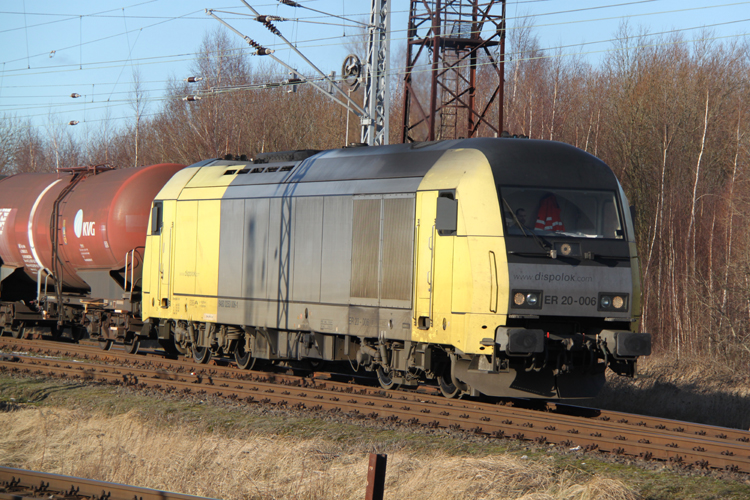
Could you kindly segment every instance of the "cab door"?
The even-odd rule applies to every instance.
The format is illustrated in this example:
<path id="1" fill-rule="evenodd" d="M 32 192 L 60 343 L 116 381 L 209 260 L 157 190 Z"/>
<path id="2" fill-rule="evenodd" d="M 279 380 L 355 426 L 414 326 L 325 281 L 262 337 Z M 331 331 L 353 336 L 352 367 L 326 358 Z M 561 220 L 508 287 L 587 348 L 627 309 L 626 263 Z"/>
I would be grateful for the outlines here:
<path id="1" fill-rule="evenodd" d="M 158 303 L 161 308 L 168 308 L 170 304 L 171 267 L 172 257 L 171 253 L 174 228 L 172 213 L 169 209 L 171 204 L 162 202 L 158 204 L 158 209 L 155 203 L 154 211 L 159 211 L 155 214 L 158 219 L 159 237 L 159 250 L 158 273 L 157 296 Z"/>
<path id="2" fill-rule="evenodd" d="M 423 330 L 424 334 L 413 334 L 414 340 L 426 340 L 439 343 L 449 342 L 450 331 L 449 327 L 451 311 L 454 238 L 456 233 L 457 207 L 454 189 L 444 191 L 433 191 L 418 193 L 417 248 L 415 318 L 416 333 Z"/>
<path id="3" fill-rule="evenodd" d="M 415 327 L 420 330 L 428 330 L 432 325 L 432 320 L 434 259 L 436 228 L 435 224 L 437 191 L 417 192 L 416 247 L 414 323 Z"/>

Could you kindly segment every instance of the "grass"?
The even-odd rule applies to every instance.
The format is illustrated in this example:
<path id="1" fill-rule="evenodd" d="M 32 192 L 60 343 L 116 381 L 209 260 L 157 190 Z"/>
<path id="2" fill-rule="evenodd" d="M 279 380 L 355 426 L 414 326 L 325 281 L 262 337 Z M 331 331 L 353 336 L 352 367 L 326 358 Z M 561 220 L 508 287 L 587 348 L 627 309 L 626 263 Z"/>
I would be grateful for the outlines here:
<path id="1" fill-rule="evenodd" d="M 364 498 L 368 452 L 388 454 L 386 498 L 439 499 L 462 498 L 509 499 L 605 499 L 749 498 L 750 485 L 737 481 L 686 474 L 656 463 L 643 466 L 613 463 L 591 455 L 558 453 L 544 447 L 511 441 L 476 438 L 444 431 L 417 431 L 403 426 L 387 427 L 321 415 L 312 416 L 264 407 L 195 398 L 187 400 L 157 394 L 145 395 L 117 387 L 87 386 L 35 379 L 0 377 L 0 464 L 225 499 L 266 498 Z"/>

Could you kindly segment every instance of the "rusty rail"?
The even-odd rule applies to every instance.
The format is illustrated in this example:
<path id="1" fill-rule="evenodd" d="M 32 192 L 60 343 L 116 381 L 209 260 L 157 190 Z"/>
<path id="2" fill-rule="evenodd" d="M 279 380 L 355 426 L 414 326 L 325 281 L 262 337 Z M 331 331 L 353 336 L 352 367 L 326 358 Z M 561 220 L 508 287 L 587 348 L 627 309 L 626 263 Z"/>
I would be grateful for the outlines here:
<path id="1" fill-rule="evenodd" d="M 114 500 L 172 500 L 202 500 L 206 497 L 201 497 L 171 492 L 114 483 L 61 475 L 10 468 L 0 467 L 0 498 L 10 500 L 49 498 L 101 499 Z"/>
<path id="2" fill-rule="evenodd" d="M 254 404 L 268 404 L 300 410 L 346 413 L 353 418 L 368 419 L 466 431 L 481 435 L 529 440 L 577 449 L 601 451 L 670 461 L 692 466 L 750 472 L 750 432 L 745 431 L 614 412 L 594 412 L 594 418 L 559 413 L 565 409 L 552 404 L 544 411 L 472 401 L 450 400 L 417 392 L 386 392 L 375 388 L 293 375 L 243 371 L 224 366 L 205 366 L 183 361 L 165 360 L 154 361 L 131 355 L 98 351 L 96 363 L 84 363 L 16 356 L 13 360 L 0 361 L 0 370 L 11 373 L 94 381 L 197 395 L 212 394 Z M 112 366 L 112 359 L 118 359 L 127 366 Z M 106 356 L 107 364 L 103 364 L 101 356 Z M 52 343 L 57 350 L 61 345 Z"/>

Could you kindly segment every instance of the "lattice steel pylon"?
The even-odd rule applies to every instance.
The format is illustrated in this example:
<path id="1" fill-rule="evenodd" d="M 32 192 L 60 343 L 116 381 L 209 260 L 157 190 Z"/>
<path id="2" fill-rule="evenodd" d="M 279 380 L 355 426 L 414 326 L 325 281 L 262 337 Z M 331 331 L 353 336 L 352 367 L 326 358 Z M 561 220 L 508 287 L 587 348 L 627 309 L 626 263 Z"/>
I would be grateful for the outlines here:
<path id="1" fill-rule="evenodd" d="M 505 47 L 505 0 L 432 0 L 411 0 L 407 36 L 406 66 L 403 81 L 404 88 L 402 142 L 475 137 L 482 135 L 498 136 L 502 133 Z M 495 71 L 497 80 L 479 100 L 477 94 L 477 69 L 482 66 Z M 492 111 L 495 105 L 498 110 L 494 118 Z M 419 78 L 426 73 L 428 78 Z M 494 13 L 493 8 L 501 13 Z"/>

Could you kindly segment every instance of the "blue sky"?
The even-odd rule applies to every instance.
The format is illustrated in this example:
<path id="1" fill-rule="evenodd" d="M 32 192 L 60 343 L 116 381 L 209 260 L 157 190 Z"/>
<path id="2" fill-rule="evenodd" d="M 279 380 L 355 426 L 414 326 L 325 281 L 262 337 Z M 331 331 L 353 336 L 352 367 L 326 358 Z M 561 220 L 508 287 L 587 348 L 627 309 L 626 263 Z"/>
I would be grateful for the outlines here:
<path id="1" fill-rule="evenodd" d="M 149 100 L 146 114 L 158 111 L 168 78 L 185 79 L 204 34 L 217 28 L 220 23 L 204 13 L 206 8 L 227 12 L 216 13 L 243 33 L 263 44 L 278 49 L 275 55 L 305 72 L 311 71 L 263 27 L 244 15 L 250 12 L 239 0 L 102 0 L 92 1 L 0 0 L 0 114 L 30 117 L 36 126 L 78 120 L 78 127 L 99 127 L 108 109 L 111 119 L 130 119 L 133 112 L 129 103 L 134 67 L 138 69 Z M 729 40 L 750 32 L 750 2 L 690 0 L 604 0 L 507 0 L 508 28 L 512 29 L 526 16 L 531 15 L 543 48 L 567 47 L 563 53 L 582 52 L 595 65 L 610 48 L 618 26 L 625 19 L 635 28 L 645 27 L 653 33 L 680 29 L 688 39 L 701 36 L 700 27 L 706 26 L 719 40 Z M 277 15 L 298 20 L 275 23 L 286 38 L 297 43 L 303 53 L 324 71 L 339 71 L 347 52 L 343 43 L 357 30 L 342 26 L 343 21 L 303 9 L 291 8 L 273 0 L 248 0 L 261 14 Z M 333 14 L 361 20 L 366 19 L 370 3 L 366 0 L 299 0 L 303 5 Z M 409 1 L 395 0 L 392 6 L 392 35 L 395 55 L 404 41 Z M 82 98 L 72 99 L 71 93 L 81 94 Z M 394 60 L 392 65 L 402 65 L 404 61 Z"/>

